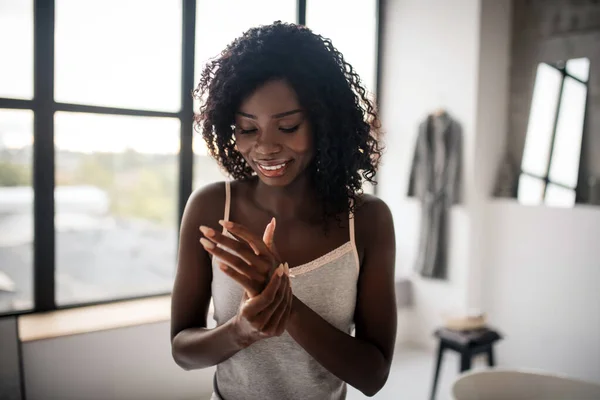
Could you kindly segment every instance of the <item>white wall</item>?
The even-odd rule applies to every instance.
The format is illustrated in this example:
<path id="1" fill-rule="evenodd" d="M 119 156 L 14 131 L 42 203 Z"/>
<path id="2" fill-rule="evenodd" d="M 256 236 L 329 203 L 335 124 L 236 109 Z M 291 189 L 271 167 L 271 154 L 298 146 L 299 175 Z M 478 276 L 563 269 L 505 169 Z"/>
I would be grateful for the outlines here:
<path id="1" fill-rule="evenodd" d="M 212 379 L 213 369 L 194 371 L 185 371 L 178 367 L 172 359 L 169 337 L 169 322 L 126 328 L 24 343 L 22 347 L 26 395 L 28 400 L 163 400 L 209 399 L 212 390 Z"/>
<path id="2" fill-rule="evenodd" d="M 473 252 L 473 238 L 481 232 L 482 203 L 495 171 L 492 163 L 486 168 L 481 168 L 477 149 L 483 146 L 484 159 L 498 159 L 505 130 L 508 76 L 510 1 L 445 0 L 396 0 L 385 2 L 384 36 L 382 62 L 381 114 L 386 135 L 387 156 L 379 176 L 380 184 L 378 193 L 390 206 L 395 219 L 398 258 L 397 265 L 398 275 L 412 275 L 414 294 L 413 320 L 409 327 L 398 327 L 408 331 L 409 340 L 431 346 L 431 333 L 440 322 L 443 311 L 479 306 L 480 298 L 471 276 L 479 274 L 474 261 L 482 256 Z M 450 227 L 449 279 L 445 281 L 424 280 L 412 273 L 415 258 L 420 218 L 420 206 L 406 195 L 410 167 L 419 123 L 430 113 L 440 107 L 444 108 L 463 126 L 463 203 L 451 210 Z M 484 137 L 496 139 L 482 143 L 478 135 L 483 129 L 487 129 Z"/>
<path id="3" fill-rule="evenodd" d="M 469 276 L 467 291 L 467 308 L 482 308 L 483 287 L 481 283 L 485 278 L 485 259 L 487 251 L 487 242 L 486 230 L 490 223 L 486 207 L 492 194 L 499 167 L 504 159 L 509 118 L 509 99 L 510 75 L 512 0 L 482 0 L 481 5 L 480 22 L 479 61 L 477 79 L 477 100 L 475 146 L 472 154 L 474 158 L 472 196 L 469 209 L 471 226 Z"/>
<path id="4" fill-rule="evenodd" d="M 521 206 L 510 200 L 497 200 L 488 205 L 490 220 L 488 236 L 489 250 L 487 257 L 484 304 L 492 323 L 500 328 L 506 337 L 498 347 L 497 356 L 502 365 L 542 369 L 600 382 L 600 209 L 582 206 L 571 209 Z"/>

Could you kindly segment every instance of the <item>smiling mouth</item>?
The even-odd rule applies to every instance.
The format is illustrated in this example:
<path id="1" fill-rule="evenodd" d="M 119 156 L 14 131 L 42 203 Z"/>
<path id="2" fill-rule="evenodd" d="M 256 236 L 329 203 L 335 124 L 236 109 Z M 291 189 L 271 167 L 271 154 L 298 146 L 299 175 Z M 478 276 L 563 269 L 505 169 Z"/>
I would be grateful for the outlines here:
<path id="1" fill-rule="evenodd" d="M 279 177 L 285 174 L 287 167 L 291 164 L 293 160 L 289 160 L 287 161 L 283 161 L 276 164 L 271 162 L 267 163 L 262 163 L 258 161 L 255 161 L 256 166 L 257 164 L 258 169 L 264 176 L 269 177 Z"/>

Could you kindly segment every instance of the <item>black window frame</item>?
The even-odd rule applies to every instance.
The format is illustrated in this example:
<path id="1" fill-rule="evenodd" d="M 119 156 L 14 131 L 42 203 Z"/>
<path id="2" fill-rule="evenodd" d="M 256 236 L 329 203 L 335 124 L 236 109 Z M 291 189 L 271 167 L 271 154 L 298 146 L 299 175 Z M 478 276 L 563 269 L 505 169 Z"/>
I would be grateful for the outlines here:
<path id="1" fill-rule="evenodd" d="M 548 156 L 546 169 L 544 175 L 537 174 L 524 170 L 521 163 L 519 171 L 519 177 L 523 175 L 530 177 L 543 182 L 543 190 L 541 200 L 541 204 L 545 204 L 548 185 L 551 184 L 564 189 L 575 192 L 575 204 L 580 200 L 580 195 L 579 186 L 581 178 L 581 156 L 580 159 L 580 167 L 577 181 L 574 187 L 555 181 L 550 178 L 550 171 L 552 167 L 554 147 L 562 102 L 563 91 L 566 78 L 572 79 L 586 86 L 586 101 L 585 105 L 583 126 L 582 139 L 585 134 L 587 119 L 587 113 L 589 94 L 589 78 L 585 81 L 571 74 L 567 70 L 567 62 L 551 63 L 545 62 L 544 64 L 560 72 L 561 74 L 561 80 L 559 90 L 557 96 L 557 103 L 554 115 L 554 118 L 550 141 L 550 150 Z M 519 182 L 517 179 L 517 197 L 519 188 Z M 580 151 L 580 157 L 583 151 L 583 147 Z"/>
<path id="2" fill-rule="evenodd" d="M 171 291 L 137 296 L 113 298 L 100 301 L 58 305 L 56 301 L 55 273 L 56 269 L 55 226 L 54 216 L 55 208 L 54 194 L 55 181 L 54 114 L 62 111 L 93 114 L 177 118 L 180 122 L 180 152 L 178 156 L 179 173 L 178 200 L 178 224 L 180 224 L 187 199 L 192 194 L 194 156 L 193 149 L 193 100 L 191 92 L 195 86 L 194 68 L 195 64 L 196 12 L 196 0 L 182 0 L 182 50 L 181 111 L 170 112 L 98 106 L 57 102 L 54 98 L 55 20 L 55 0 L 33 0 L 33 40 L 34 94 L 31 100 L 0 98 L 0 109 L 29 110 L 34 114 L 33 135 L 33 185 L 34 198 L 33 207 L 34 229 L 33 252 L 33 307 L 29 309 L 0 311 L 0 317 L 28 314 L 89 306 L 170 295 Z M 377 14 L 376 37 L 376 94 L 380 94 L 380 71 L 382 26 L 380 22 L 382 14 L 382 0 L 376 0 Z M 296 0 L 296 23 L 306 25 L 306 0 Z"/>

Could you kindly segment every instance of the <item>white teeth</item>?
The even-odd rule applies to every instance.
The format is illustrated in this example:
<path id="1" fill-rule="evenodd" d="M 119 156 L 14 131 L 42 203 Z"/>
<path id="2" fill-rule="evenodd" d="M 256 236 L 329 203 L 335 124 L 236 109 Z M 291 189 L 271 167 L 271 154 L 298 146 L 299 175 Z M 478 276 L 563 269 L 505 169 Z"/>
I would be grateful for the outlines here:
<path id="1" fill-rule="evenodd" d="M 261 168 L 267 170 L 271 171 L 274 170 L 278 170 L 284 167 L 285 165 L 285 163 L 281 164 L 272 166 L 268 166 L 262 165 L 259 164 Z"/>

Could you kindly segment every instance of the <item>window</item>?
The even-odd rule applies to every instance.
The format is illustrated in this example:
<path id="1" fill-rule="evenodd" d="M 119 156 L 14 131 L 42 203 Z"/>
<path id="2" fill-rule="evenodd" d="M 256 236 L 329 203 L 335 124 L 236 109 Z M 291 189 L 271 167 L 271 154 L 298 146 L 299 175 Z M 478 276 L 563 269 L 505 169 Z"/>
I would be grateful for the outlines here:
<path id="1" fill-rule="evenodd" d="M 60 112 L 55 115 L 55 169 L 56 291 L 58 305 L 97 301 L 167 292 L 171 289 L 176 255 L 177 233 L 177 179 L 180 123 L 178 119 Z"/>
<path id="2" fill-rule="evenodd" d="M 152 1 L 138 0 L 87 0 L 56 0 L 55 39 L 55 99 L 59 102 L 137 109 L 162 110 L 175 112 L 181 109 L 181 81 L 182 17 L 181 2 L 169 0 Z"/>
<path id="3" fill-rule="evenodd" d="M 33 113 L 29 110 L 0 110 L 0 313 L 6 310 L 31 308 L 33 304 L 32 289 L 33 251 L 33 200 L 32 175 Z"/>
<path id="4" fill-rule="evenodd" d="M 350 3 L 346 0 L 307 0 L 306 19 L 306 25 L 314 32 L 332 40 L 333 45 L 343 54 L 346 61 L 351 64 L 360 77 L 367 90 L 373 94 L 376 90 L 377 39 L 377 0 L 363 0 Z"/>
<path id="5" fill-rule="evenodd" d="M 296 23 L 296 1 L 286 0 L 254 0 L 250 1 L 228 0 L 197 0 L 196 17 L 196 66 L 195 83 L 199 80 L 201 71 L 207 61 L 216 56 L 231 42 L 247 30 L 255 26 L 270 24 L 277 20 L 292 23 Z"/>
<path id="6" fill-rule="evenodd" d="M 589 69 L 589 61 L 586 57 L 552 65 L 543 63 L 538 66 L 534 88 L 524 151 L 518 188 L 518 198 L 520 203 L 533 205 L 540 204 L 562 207 L 572 207 L 576 201 L 576 193 L 579 171 L 582 139 L 584 127 Z"/>
<path id="7" fill-rule="evenodd" d="M 180 118 L 176 113 L 181 110 L 182 72 L 182 2 L 167 0 L 148 2 L 141 0 L 118 0 L 83 2 L 76 0 L 55 0 L 55 100 L 59 105 L 54 117 L 55 187 L 55 301 L 60 306 L 163 293 L 171 289 L 176 260 L 180 131 Z M 127 115 L 105 114 L 111 110 L 92 108 L 88 114 L 79 105 L 128 109 Z M 140 115 L 143 110 L 173 113 L 164 116 Z M 63 103 L 75 105 L 76 112 L 60 111 Z"/>
<path id="8" fill-rule="evenodd" d="M 0 0 L 0 53 L 2 57 L 0 64 L 0 314 L 12 310 L 25 310 L 33 308 L 33 271 L 34 241 L 32 169 L 33 165 L 33 129 L 34 115 L 31 110 L 33 94 L 33 1 Z"/>
<path id="9" fill-rule="evenodd" d="M 9 0 L 0 0 L 0 53 L 2 57 L 0 64 L 0 98 L 33 99 L 33 0 L 23 0 L 19 1 Z"/>
<path id="10" fill-rule="evenodd" d="M 247 28 L 277 20 L 296 22 L 305 15 L 305 2 L 292 0 L 215 1 L 205 0 L 89 0 L 51 0 L 47 2 L 0 0 L 0 50 L 7 62 L 0 63 L 0 315 L 38 311 L 169 293 L 174 277 L 180 216 L 192 189 L 226 177 L 209 156 L 199 135 L 193 133 L 192 118 L 195 107 L 191 94 L 203 64 Z M 374 75 L 363 71 L 375 70 L 375 46 L 369 65 L 357 55 L 347 57 L 365 77 L 366 87 L 374 87 Z M 341 51 L 353 52 L 352 48 L 339 47 Z"/>

